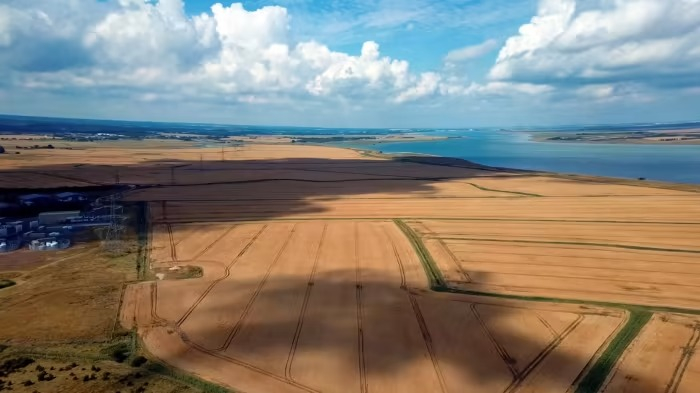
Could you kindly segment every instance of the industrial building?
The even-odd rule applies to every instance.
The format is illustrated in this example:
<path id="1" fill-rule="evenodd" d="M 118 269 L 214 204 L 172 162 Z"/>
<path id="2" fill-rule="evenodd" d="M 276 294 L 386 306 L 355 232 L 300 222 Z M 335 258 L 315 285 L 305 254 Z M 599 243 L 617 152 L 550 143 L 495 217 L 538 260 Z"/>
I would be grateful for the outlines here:
<path id="1" fill-rule="evenodd" d="M 73 210 L 71 211 L 65 211 L 43 212 L 38 215 L 38 219 L 39 225 L 53 225 L 60 224 L 68 222 L 72 219 L 80 218 L 81 212 L 77 210 Z"/>
<path id="2" fill-rule="evenodd" d="M 0 253 L 15 251 L 24 245 L 35 251 L 64 249 L 71 246 L 73 236 L 77 233 L 91 228 L 111 225 L 116 222 L 122 223 L 125 218 L 123 206 L 114 204 L 113 197 L 109 206 L 105 206 L 100 203 L 96 203 L 90 206 L 90 197 L 86 194 L 75 192 L 62 192 L 49 195 L 36 193 L 18 196 L 10 202 L 0 202 L 0 208 L 7 210 L 0 213 L 14 218 L 0 218 Z M 54 211 L 63 207 L 63 211 Z M 87 211 L 76 210 L 78 207 Z"/>
<path id="3" fill-rule="evenodd" d="M 52 236 L 50 237 L 42 238 L 40 239 L 32 240 L 29 245 L 30 250 L 38 251 L 57 250 L 61 249 L 65 249 L 69 247 L 71 243 L 69 239 L 65 237 L 60 237 Z"/>

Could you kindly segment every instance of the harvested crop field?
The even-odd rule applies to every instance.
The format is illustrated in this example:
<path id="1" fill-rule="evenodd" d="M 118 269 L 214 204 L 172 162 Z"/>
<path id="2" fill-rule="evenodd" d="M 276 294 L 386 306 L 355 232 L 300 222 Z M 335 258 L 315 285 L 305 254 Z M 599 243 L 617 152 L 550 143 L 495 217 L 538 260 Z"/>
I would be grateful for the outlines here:
<path id="1" fill-rule="evenodd" d="M 420 235 L 450 285 L 477 291 L 625 303 L 695 308 L 700 298 L 700 224 L 687 224 L 544 222 L 520 221 L 470 221 L 408 220 L 408 224 Z"/>
<path id="2" fill-rule="evenodd" d="M 624 312 L 591 307 L 488 299 L 458 295 L 429 293 L 422 265 L 407 239 L 392 221 L 294 221 L 286 222 L 244 223 L 197 228 L 207 233 L 203 253 L 186 261 L 195 265 L 201 257 L 206 276 L 200 279 L 142 284 L 126 293 L 121 318 L 128 327 L 135 323 L 149 351 L 168 363 L 243 391 L 287 391 L 352 392 L 387 391 L 566 391 L 594 356 L 627 318 Z M 153 266 L 171 266 L 173 250 L 182 245 L 200 249 L 204 245 L 191 234 L 184 236 L 177 246 L 168 242 L 170 232 L 157 225 L 152 234 L 155 243 L 168 249 L 151 255 Z M 171 225 L 172 234 L 192 232 L 191 225 Z M 206 267 L 215 264 L 223 267 L 208 273 Z"/>

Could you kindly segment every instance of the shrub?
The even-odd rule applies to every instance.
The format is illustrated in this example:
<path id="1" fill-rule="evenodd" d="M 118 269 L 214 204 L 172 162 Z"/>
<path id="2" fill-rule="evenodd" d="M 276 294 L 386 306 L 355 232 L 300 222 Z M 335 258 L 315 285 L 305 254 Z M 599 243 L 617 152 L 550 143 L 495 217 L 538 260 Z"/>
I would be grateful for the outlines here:
<path id="1" fill-rule="evenodd" d="M 131 352 L 128 343 L 118 343 L 107 348 L 107 352 L 110 357 L 115 361 L 119 363 L 123 363 L 131 354 Z"/>
<path id="2" fill-rule="evenodd" d="M 15 282 L 11 280 L 7 279 L 0 279 L 0 289 L 8 287 L 15 285 Z"/>
<path id="3" fill-rule="evenodd" d="M 141 356 L 136 356 L 131 362 L 131 366 L 134 367 L 139 367 L 146 363 L 147 361 L 147 359 L 145 357 Z"/>

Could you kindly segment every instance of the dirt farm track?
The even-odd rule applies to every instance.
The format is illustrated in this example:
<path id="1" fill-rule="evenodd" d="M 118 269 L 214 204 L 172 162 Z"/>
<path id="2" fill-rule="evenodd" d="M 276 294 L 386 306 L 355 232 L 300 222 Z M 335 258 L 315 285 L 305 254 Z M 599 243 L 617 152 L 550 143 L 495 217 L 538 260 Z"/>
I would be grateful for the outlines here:
<path id="1" fill-rule="evenodd" d="M 151 141 L 147 147 L 63 150 L 50 157 L 29 151 L 12 160 L 12 171 L 0 170 L 0 187 L 26 187 L 26 173 L 46 177 L 51 187 L 124 183 L 137 186 L 124 194 L 124 201 L 146 204 L 148 232 L 143 245 L 152 275 L 186 266 L 202 267 L 203 277 L 144 281 L 126 286 L 119 318 L 124 328 L 136 330 L 149 355 L 178 369 L 240 392 L 452 392 L 612 393 L 619 392 L 694 393 L 700 391 L 700 356 L 695 354 L 700 337 L 700 187 L 503 170 L 449 161 L 431 161 L 423 157 L 387 157 L 343 149 L 295 144 L 247 144 L 234 150 L 199 148 L 164 148 Z"/>

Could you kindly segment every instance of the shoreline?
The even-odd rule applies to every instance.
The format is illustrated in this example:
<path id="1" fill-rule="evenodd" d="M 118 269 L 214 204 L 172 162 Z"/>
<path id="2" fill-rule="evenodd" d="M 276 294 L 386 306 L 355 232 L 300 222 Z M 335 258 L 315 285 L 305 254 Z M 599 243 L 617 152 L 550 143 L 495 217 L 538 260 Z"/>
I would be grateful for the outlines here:
<path id="1" fill-rule="evenodd" d="M 696 146 L 700 145 L 700 131 L 696 129 L 690 129 L 686 130 L 661 130 L 653 132 L 649 131 L 613 132 L 565 132 L 525 131 L 529 136 L 530 141 L 537 143 L 588 144 L 602 145 L 606 144 L 613 145 L 651 145 L 674 146 Z"/>
<path id="2" fill-rule="evenodd" d="M 654 180 L 644 180 L 593 175 L 555 172 L 491 166 L 481 164 L 465 159 L 410 152 L 396 153 L 382 153 L 376 150 L 334 146 L 335 147 L 353 150 L 370 157 L 394 160 L 404 162 L 412 162 L 421 164 L 472 169 L 505 173 L 538 176 L 545 176 L 576 181 L 609 184 L 615 184 L 666 189 L 689 192 L 700 193 L 700 184 L 667 182 Z"/>

